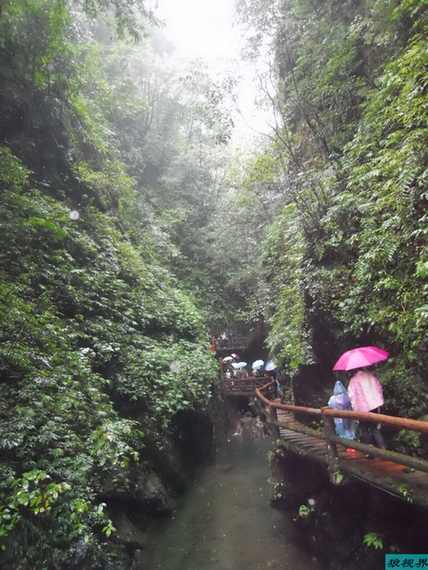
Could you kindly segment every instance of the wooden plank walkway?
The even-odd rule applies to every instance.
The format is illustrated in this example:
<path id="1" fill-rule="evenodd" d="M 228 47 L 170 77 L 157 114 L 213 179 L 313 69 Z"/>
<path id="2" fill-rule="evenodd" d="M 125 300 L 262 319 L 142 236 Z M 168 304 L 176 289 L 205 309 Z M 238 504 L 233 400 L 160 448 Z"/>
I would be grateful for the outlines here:
<path id="1" fill-rule="evenodd" d="M 357 450 L 350 452 L 343 446 L 337 444 L 339 470 L 342 474 L 355 477 L 404 499 L 423 506 L 428 507 L 428 473 L 409 468 L 388 460 L 376 458 L 367 458 L 365 454 Z M 278 408 L 277 413 L 278 420 L 280 436 L 286 447 L 297 454 L 305 456 L 318 462 L 328 467 L 328 458 L 327 445 L 320 432 L 320 438 L 302 433 L 292 431 L 286 426 L 299 428 L 302 424 L 296 421 L 290 412 Z"/>
<path id="2" fill-rule="evenodd" d="M 227 379 L 223 376 L 222 383 L 225 397 L 241 397 L 243 396 L 253 398 L 256 396 L 256 389 L 264 386 L 270 379 L 267 377 L 259 377 L 249 376 L 249 377 L 240 379 L 236 378 Z M 270 388 L 268 393 L 275 393 L 274 387 Z"/>

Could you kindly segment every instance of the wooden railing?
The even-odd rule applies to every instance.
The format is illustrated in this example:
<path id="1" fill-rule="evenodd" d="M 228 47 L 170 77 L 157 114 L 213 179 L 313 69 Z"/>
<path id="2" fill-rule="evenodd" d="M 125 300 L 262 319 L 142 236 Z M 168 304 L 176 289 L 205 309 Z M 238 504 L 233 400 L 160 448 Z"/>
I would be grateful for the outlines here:
<path id="1" fill-rule="evenodd" d="M 225 392 L 232 395 L 237 393 L 242 394 L 255 395 L 257 389 L 264 388 L 267 395 L 273 396 L 275 388 L 270 381 L 269 377 L 257 377 L 252 376 L 240 379 L 234 378 L 229 379 L 225 378 L 223 380 L 223 388 Z"/>
<path id="2" fill-rule="evenodd" d="M 247 336 L 233 336 L 229 338 L 217 339 L 213 338 L 212 343 L 216 350 L 239 350 L 239 349 L 243 350 L 247 348 L 249 343 Z"/>
<path id="3" fill-rule="evenodd" d="M 337 444 L 347 448 L 351 448 L 381 459 L 387 460 L 410 468 L 428 473 L 428 461 L 415 457 L 396 452 L 386 450 L 352 440 L 341 438 L 336 433 L 334 422 L 334 417 L 367 421 L 389 426 L 394 428 L 411 430 L 421 434 L 428 434 L 428 422 L 403 418 L 370 412 L 364 413 L 363 412 L 334 410 L 327 406 L 320 409 L 300 406 L 296 406 L 274 402 L 269 399 L 273 382 L 268 382 L 263 387 L 255 389 L 260 411 L 272 425 L 274 436 L 280 440 L 279 428 L 283 428 L 313 436 L 326 441 L 328 464 L 332 482 L 337 482 L 338 462 Z M 316 430 L 302 424 L 282 423 L 278 421 L 277 410 L 284 410 L 294 413 L 298 412 L 322 420 L 322 431 Z"/>

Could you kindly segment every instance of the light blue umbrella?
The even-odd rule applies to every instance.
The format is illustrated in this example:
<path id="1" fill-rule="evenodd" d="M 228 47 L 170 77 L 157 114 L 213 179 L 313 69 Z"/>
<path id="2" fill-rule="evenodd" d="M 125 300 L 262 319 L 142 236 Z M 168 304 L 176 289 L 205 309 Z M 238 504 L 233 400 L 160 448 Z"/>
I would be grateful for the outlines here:
<path id="1" fill-rule="evenodd" d="M 252 369 L 257 370 L 258 370 L 264 365 L 264 361 L 260 359 L 261 360 L 256 360 L 252 365 Z"/>
<path id="2" fill-rule="evenodd" d="M 232 363 L 232 366 L 236 369 L 242 368 L 246 366 L 248 364 L 245 362 L 241 362 L 237 363 Z"/>

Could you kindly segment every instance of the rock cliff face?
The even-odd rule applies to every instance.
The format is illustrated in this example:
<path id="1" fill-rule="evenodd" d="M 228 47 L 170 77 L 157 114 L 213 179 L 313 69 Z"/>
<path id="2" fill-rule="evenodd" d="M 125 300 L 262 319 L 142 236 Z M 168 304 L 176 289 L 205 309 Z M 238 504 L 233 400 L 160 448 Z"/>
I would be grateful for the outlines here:
<path id="1" fill-rule="evenodd" d="M 275 459 L 274 466 L 276 481 L 271 505 L 284 511 L 285 515 L 294 519 L 294 524 L 299 541 L 315 555 L 328 570 L 378 570 L 383 567 L 385 554 L 392 553 L 426 553 L 426 534 L 428 526 L 428 511 L 370 486 L 351 477 L 338 486 L 330 484 L 326 468 L 288 451 L 281 457 Z"/>
<path id="2" fill-rule="evenodd" d="M 198 411 L 182 411 L 174 417 L 174 428 L 168 436 L 162 436 L 162 441 L 155 441 L 147 436 L 145 448 L 142 452 L 140 463 L 134 467 L 132 476 L 126 487 L 118 486 L 114 479 L 104 482 L 102 499 L 107 506 L 107 512 L 113 523 L 117 548 L 115 570 L 123 570 L 131 568 L 141 568 L 140 559 L 149 540 L 152 527 L 159 519 L 168 515 L 175 509 L 183 494 L 192 483 L 195 471 L 211 459 L 217 447 L 226 436 L 227 429 L 224 403 L 216 387 L 213 387 L 211 415 Z"/>

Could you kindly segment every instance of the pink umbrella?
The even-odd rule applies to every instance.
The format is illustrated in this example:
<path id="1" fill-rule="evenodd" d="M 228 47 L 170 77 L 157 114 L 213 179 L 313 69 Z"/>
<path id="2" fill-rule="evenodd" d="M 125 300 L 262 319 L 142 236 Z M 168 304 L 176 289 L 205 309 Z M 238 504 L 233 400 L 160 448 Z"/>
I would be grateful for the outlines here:
<path id="1" fill-rule="evenodd" d="M 351 370 L 371 365 L 388 359 L 389 353 L 382 349 L 371 346 L 365 346 L 350 350 L 344 353 L 334 365 L 333 370 Z"/>

